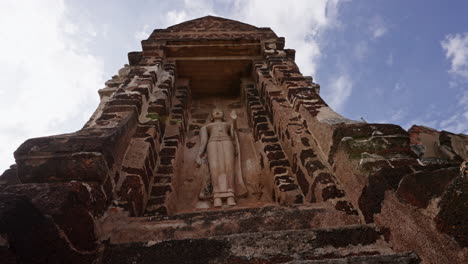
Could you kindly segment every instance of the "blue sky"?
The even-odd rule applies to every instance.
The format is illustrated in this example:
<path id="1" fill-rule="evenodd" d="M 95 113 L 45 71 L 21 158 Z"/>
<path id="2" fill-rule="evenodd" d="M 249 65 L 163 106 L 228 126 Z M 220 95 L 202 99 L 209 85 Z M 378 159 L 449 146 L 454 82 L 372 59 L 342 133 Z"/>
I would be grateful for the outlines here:
<path id="1" fill-rule="evenodd" d="M 163 28 L 187 20 L 207 15 L 217 15 L 264 27 L 270 27 L 280 36 L 286 37 L 286 47 L 296 49 L 296 60 L 304 75 L 312 75 L 321 86 L 321 95 L 340 114 L 355 120 L 364 119 L 369 122 L 395 123 L 407 129 L 413 124 L 424 125 L 457 133 L 468 133 L 468 2 L 460 0 L 447 1 L 437 0 L 347 0 L 298 0 L 287 2 L 279 0 L 209 0 L 153 1 L 29 0 L 0 0 L 0 71 L 0 172 L 14 163 L 13 152 L 27 138 L 72 132 L 81 128 L 98 104 L 98 89 L 127 62 L 127 52 L 141 50 L 140 42 L 155 28 Z"/>

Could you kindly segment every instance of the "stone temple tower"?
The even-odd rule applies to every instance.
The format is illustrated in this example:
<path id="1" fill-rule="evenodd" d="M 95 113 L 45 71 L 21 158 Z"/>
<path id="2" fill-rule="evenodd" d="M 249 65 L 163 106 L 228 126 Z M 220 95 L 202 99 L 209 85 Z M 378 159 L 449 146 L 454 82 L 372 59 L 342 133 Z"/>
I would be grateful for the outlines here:
<path id="1" fill-rule="evenodd" d="M 319 95 L 320 87 L 310 76 L 303 76 L 295 62 L 295 50 L 285 48 L 285 39 L 276 35 L 270 28 L 262 28 L 223 18 L 208 16 L 154 31 L 148 39 L 142 41 L 142 51 L 128 53 L 129 62 L 99 90 L 101 101 L 95 112 L 81 130 L 73 133 L 26 140 L 14 153 L 16 161 L 0 178 L 0 262 L 5 263 L 421 263 L 466 263 L 468 239 L 468 182 L 464 160 L 468 157 L 468 136 L 416 126 L 407 131 L 396 125 L 359 122 L 342 117 L 329 107 Z"/>

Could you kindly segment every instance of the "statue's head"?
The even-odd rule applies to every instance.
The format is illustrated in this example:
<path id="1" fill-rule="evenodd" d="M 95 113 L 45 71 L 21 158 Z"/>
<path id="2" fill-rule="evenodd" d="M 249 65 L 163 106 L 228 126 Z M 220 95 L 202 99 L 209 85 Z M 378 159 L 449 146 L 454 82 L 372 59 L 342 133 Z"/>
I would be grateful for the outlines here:
<path id="1" fill-rule="evenodd" d="M 212 111 L 212 121 L 216 120 L 214 119 L 219 119 L 224 120 L 224 113 L 221 109 L 217 108 L 214 108 Z"/>

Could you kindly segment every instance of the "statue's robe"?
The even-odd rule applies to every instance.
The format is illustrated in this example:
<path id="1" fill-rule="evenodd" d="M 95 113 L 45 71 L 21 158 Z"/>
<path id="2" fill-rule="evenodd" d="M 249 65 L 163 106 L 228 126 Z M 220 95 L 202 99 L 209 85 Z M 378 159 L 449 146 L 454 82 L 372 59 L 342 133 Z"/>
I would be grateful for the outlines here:
<path id="1" fill-rule="evenodd" d="M 203 180 L 202 188 L 199 195 L 199 199 L 223 198 L 235 196 L 235 197 L 239 197 L 247 195 L 247 189 L 244 182 L 242 175 L 241 161 L 240 148 L 239 141 L 236 133 L 234 136 L 236 140 L 233 143 L 232 140 L 227 138 L 223 140 L 215 140 L 209 139 L 208 144 L 217 144 L 224 144 L 228 142 L 233 145 L 234 149 L 233 152 L 238 154 L 234 156 L 234 165 L 232 169 L 234 171 L 228 171 L 227 174 L 234 174 L 230 177 L 234 177 L 232 185 L 228 184 L 227 188 L 216 187 L 216 182 L 222 182 L 226 180 L 217 179 L 213 179 L 210 172 L 209 163 L 204 163 L 201 167 L 199 172 Z M 223 156 L 223 153 L 219 153 L 219 155 Z M 207 153 L 209 150 L 210 146 L 208 146 Z"/>

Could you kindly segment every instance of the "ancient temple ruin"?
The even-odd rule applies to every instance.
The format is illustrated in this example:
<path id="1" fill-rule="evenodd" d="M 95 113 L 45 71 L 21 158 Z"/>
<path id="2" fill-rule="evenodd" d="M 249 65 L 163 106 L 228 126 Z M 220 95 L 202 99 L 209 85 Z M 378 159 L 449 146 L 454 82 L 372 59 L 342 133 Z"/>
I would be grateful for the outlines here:
<path id="1" fill-rule="evenodd" d="M 465 160 L 468 156 L 468 137 L 415 125 L 407 132 L 398 125 L 357 122 L 341 116 L 328 106 L 320 96 L 320 86 L 309 76 L 303 76 L 295 62 L 295 50 L 285 48 L 285 39 L 276 35 L 270 28 L 262 28 L 223 18 L 208 16 L 154 31 L 147 40 L 142 40 L 142 51 L 128 53 L 129 62 L 99 90 L 100 104 L 85 126 L 75 133 L 29 139 L 14 152 L 16 163 L 0 177 L 0 262 L 5 263 L 466 263 L 468 256 L 468 178 Z"/>

